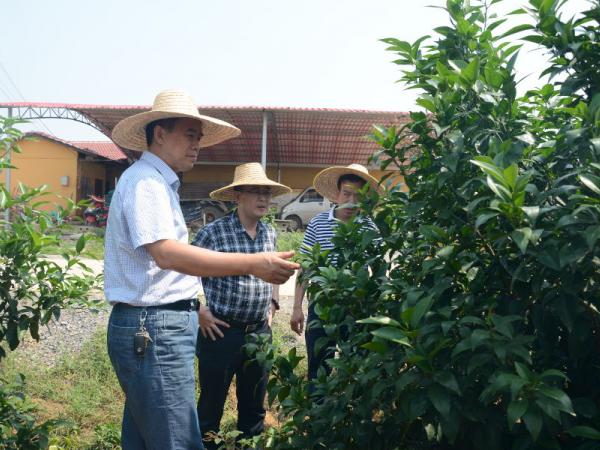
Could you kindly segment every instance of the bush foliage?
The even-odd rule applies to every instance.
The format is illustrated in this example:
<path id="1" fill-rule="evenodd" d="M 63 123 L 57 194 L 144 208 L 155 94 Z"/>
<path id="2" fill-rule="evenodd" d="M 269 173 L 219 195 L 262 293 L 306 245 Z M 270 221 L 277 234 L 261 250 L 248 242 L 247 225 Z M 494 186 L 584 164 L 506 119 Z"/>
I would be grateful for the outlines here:
<path id="1" fill-rule="evenodd" d="M 10 192 L 5 185 L 0 186 L 0 207 L 3 217 L 0 221 L 0 362 L 6 355 L 6 350 L 16 350 L 27 332 L 34 339 L 39 341 L 39 327 L 58 317 L 62 308 L 72 304 L 89 305 L 88 292 L 96 285 L 97 280 L 79 258 L 88 238 L 82 234 L 74 250 L 64 250 L 61 254 L 64 261 L 61 265 L 44 257 L 44 249 L 60 244 L 60 232 L 64 219 L 72 213 L 76 205 L 71 200 L 67 208 L 61 208 L 52 213 L 40 210 L 46 187 L 30 188 L 20 184 L 17 193 Z M 0 449 L 24 449 L 47 448 L 49 431 L 59 423 L 53 420 L 37 425 L 32 414 L 33 408 L 27 403 L 23 393 L 23 379 L 16 384 L 9 384 L 0 378 Z M 12 168 L 7 154 L 20 151 L 16 143 L 23 135 L 14 127 L 21 121 L 0 117 L 0 144 L 1 158 L 0 169 Z M 75 266 L 81 266 L 82 274 L 72 273 Z"/>
<path id="2" fill-rule="evenodd" d="M 363 207 L 373 216 L 383 239 L 379 244 L 355 224 L 341 225 L 334 240 L 339 254 L 337 266 L 328 266 L 323 254 L 315 252 L 302 268 L 310 283 L 309 294 L 329 336 L 337 341 L 338 357 L 329 361 L 335 370 L 328 378 L 323 372 L 309 391 L 307 381 L 293 372 L 299 360 L 293 349 L 288 355 L 274 357 L 269 392 L 286 421 L 279 430 L 270 430 L 264 438 L 267 448 L 390 449 L 600 449 L 600 179 L 600 4 L 597 0 L 577 18 L 562 19 L 558 0 L 530 0 L 528 5 L 500 18 L 493 14 L 499 0 L 484 3 L 448 0 L 446 6 L 451 25 L 435 28 L 435 38 L 426 36 L 413 43 L 392 39 L 383 40 L 398 57 L 395 63 L 405 67 L 401 80 L 422 93 L 417 102 L 426 112 L 411 112 L 411 122 L 400 128 L 376 128 L 372 137 L 382 146 L 376 157 L 383 169 L 398 165 L 410 191 L 389 191 L 375 209 L 376 199 L 366 198 Z M 521 44 L 514 41 L 516 35 L 549 51 L 551 60 L 545 72 L 552 82 L 518 97 L 514 66 Z"/>

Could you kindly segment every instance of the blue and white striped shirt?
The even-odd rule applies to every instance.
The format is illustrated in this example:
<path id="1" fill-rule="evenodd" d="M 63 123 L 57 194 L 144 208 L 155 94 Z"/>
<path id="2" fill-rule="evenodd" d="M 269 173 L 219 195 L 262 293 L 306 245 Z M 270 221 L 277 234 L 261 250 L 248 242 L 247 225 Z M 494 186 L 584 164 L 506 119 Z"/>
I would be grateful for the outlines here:
<path id="1" fill-rule="evenodd" d="M 121 302 L 137 306 L 153 306 L 167 304 L 184 299 L 195 298 L 199 295 L 200 285 L 197 277 L 182 274 L 176 271 L 160 269 L 144 245 L 166 239 L 172 239 L 188 245 L 188 233 L 179 202 L 177 190 L 180 182 L 176 174 L 162 159 L 146 150 L 141 158 L 125 171 L 118 182 L 111 202 L 105 238 L 104 289 L 107 300 L 112 303 Z"/>
<path id="2" fill-rule="evenodd" d="M 310 220 L 307 226 L 302 244 L 300 248 L 300 252 L 306 254 L 310 254 L 312 248 L 315 244 L 319 244 L 321 251 L 334 249 L 332 239 L 340 222 L 335 216 L 335 207 L 327 211 L 318 214 Z M 378 230 L 376 226 L 370 218 L 366 217 L 364 220 L 364 229 Z M 333 256 L 330 261 L 335 264 L 335 256 Z"/>
<path id="3" fill-rule="evenodd" d="M 255 322 L 266 319 L 270 308 L 272 293 L 272 285 L 253 275 L 244 275 L 240 276 L 214 277 L 202 277 L 202 283 L 207 305 L 212 312 L 223 318 L 245 323 Z M 275 251 L 276 245 L 276 233 L 273 227 L 259 221 L 257 227 L 257 233 L 254 239 L 249 236 L 239 219 L 237 212 L 233 212 L 211 223 L 200 230 L 192 244 L 197 246 L 220 252 L 247 253 L 270 252 Z"/>

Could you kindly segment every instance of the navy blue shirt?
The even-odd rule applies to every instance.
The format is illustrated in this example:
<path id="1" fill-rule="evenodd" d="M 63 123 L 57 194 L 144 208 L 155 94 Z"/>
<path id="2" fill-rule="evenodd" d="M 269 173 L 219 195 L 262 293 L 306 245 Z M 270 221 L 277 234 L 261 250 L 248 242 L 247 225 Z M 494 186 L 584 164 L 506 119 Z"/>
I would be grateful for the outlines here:
<path id="1" fill-rule="evenodd" d="M 244 275 L 240 276 L 216 277 L 202 277 L 202 283 L 207 305 L 211 312 L 225 318 L 245 323 L 254 322 L 266 319 L 269 313 L 272 294 L 272 285 L 253 275 Z M 193 245 L 220 252 L 245 253 L 271 252 L 276 250 L 276 232 L 272 226 L 258 222 L 256 238 L 252 239 L 240 221 L 236 211 L 209 224 L 200 230 L 194 240 Z"/>

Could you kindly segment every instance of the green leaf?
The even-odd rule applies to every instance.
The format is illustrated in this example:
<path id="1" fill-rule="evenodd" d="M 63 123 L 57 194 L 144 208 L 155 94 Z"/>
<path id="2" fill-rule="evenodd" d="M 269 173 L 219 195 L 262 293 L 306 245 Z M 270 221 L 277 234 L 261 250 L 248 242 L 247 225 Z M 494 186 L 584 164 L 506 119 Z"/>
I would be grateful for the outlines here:
<path id="1" fill-rule="evenodd" d="M 585 438 L 586 439 L 596 440 L 600 440 L 600 432 L 594 428 L 586 426 L 575 426 L 566 431 L 566 432 L 572 436 Z"/>
<path id="2" fill-rule="evenodd" d="M 528 381 L 529 381 L 533 378 L 533 374 L 528 367 L 527 367 L 521 363 L 515 361 L 514 365 L 519 377 Z"/>
<path id="3" fill-rule="evenodd" d="M 397 328 L 391 327 L 384 327 L 370 332 L 375 336 L 409 347 L 412 347 L 408 339 L 402 331 Z"/>
<path id="4" fill-rule="evenodd" d="M 460 389 L 456 378 L 452 372 L 448 371 L 438 372 L 438 373 L 434 375 L 434 380 L 443 386 L 455 392 L 459 395 L 461 395 Z"/>
<path id="5" fill-rule="evenodd" d="M 478 76 L 479 68 L 479 58 L 475 58 L 470 61 L 468 65 L 461 70 L 461 76 L 465 78 L 470 84 L 474 83 Z"/>
<path id="6" fill-rule="evenodd" d="M 509 429 L 512 430 L 513 426 L 525 413 L 529 405 L 528 401 L 524 399 L 520 399 L 511 401 L 507 409 L 507 417 Z"/>
<path id="7" fill-rule="evenodd" d="M 596 244 L 596 243 L 600 238 L 600 225 L 594 225 L 587 228 L 584 235 L 589 249 L 592 250 Z"/>
<path id="8" fill-rule="evenodd" d="M 85 246 L 86 240 L 85 235 L 82 234 L 77 241 L 75 249 L 77 253 L 81 253 L 81 252 Z"/>
<path id="9" fill-rule="evenodd" d="M 480 227 L 480 226 L 484 224 L 491 219 L 499 215 L 498 214 L 497 212 L 490 212 L 488 213 L 484 213 L 477 216 L 477 219 L 475 223 L 475 227 L 476 229 Z"/>
<path id="10" fill-rule="evenodd" d="M 511 237 L 520 250 L 522 254 L 525 254 L 531 238 L 532 236 L 532 231 L 530 227 L 520 228 L 515 230 L 511 233 Z"/>
<path id="11" fill-rule="evenodd" d="M 361 347 L 366 349 L 380 354 L 384 354 L 387 351 L 388 347 L 382 342 L 377 342 L 373 341 L 361 345 Z"/>
<path id="12" fill-rule="evenodd" d="M 428 296 L 423 298 L 415 305 L 413 313 L 410 319 L 410 323 L 413 328 L 416 328 L 420 321 L 423 316 L 428 312 L 432 305 L 434 300 L 432 296 Z"/>
<path id="13" fill-rule="evenodd" d="M 593 191 L 595 193 L 599 195 L 600 195 L 600 177 L 588 174 L 589 175 L 580 175 L 579 178 L 582 183 L 589 189 Z"/>
<path id="14" fill-rule="evenodd" d="M 436 256 L 440 258 L 445 259 L 449 258 L 453 254 L 455 247 L 454 245 L 448 245 L 439 250 L 436 254 Z"/>
<path id="15" fill-rule="evenodd" d="M 440 385 L 436 384 L 432 384 L 428 390 L 428 397 L 431 401 L 436 410 L 445 418 L 449 417 L 451 403 L 449 393 L 446 389 L 443 389 Z"/>
<path id="16" fill-rule="evenodd" d="M 525 206 L 521 207 L 521 209 L 526 215 L 531 225 L 534 225 L 538 218 L 540 213 L 540 207 L 538 206 Z"/>
<path id="17" fill-rule="evenodd" d="M 516 34 L 523 31 L 530 30 L 536 28 L 532 25 L 528 24 L 522 24 L 514 27 L 510 29 L 498 37 L 500 39 Z"/>
<path id="18" fill-rule="evenodd" d="M 523 415 L 523 420 L 533 440 L 537 441 L 543 425 L 543 420 L 541 415 L 538 409 L 534 407 L 535 408 L 529 408 L 527 412 Z"/>
<path id="19" fill-rule="evenodd" d="M 497 183 L 493 180 L 491 176 L 487 176 L 486 181 L 489 188 L 500 198 L 506 203 L 510 203 L 512 199 L 511 193 L 502 185 Z"/>
<path id="20" fill-rule="evenodd" d="M 358 320 L 357 323 L 364 324 L 390 325 L 392 326 L 399 327 L 401 326 L 401 324 L 395 320 L 390 318 L 386 316 L 375 316 L 364 319 Z"/>
<path id="21" fill-rule="evenodd" d="M 506 184 L 510 187 L 514 189 L 518 174 L 518 169 L 516 164 L 511 164 L 510 166 L 503 170 L 503 177 L 505 181 Z"/>
<path id="22" fill-rule="evenodd" d="M 540 387 L 540 393 L 549 398 L 556 400 L 560 405 L 560 409 L 566 413 L 574 415 L 573 406 L 570 398 L 565 392 L 560 389 L 549 387 Z"/>
<path id="23" fill-rule="evenodd" d="M 469 162 L 476 165 L 482 169 L 484 173 L 493 177 L 494 179 L 502 184 L 506 185 L 504 175 L 502 169 L 495 165 L 492 160 L 488 157 L 477 157 Z"/>

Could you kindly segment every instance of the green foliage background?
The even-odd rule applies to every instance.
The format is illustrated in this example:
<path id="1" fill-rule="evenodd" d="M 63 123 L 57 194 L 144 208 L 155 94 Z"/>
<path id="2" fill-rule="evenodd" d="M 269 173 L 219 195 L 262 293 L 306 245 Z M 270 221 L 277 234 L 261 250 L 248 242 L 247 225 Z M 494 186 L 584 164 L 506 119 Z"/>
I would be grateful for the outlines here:
<path id="1" fill-rule="evenodd" d="M 594 0 L 581 16 L 564 20 L 558 12 L 562 1 L 535 0 L 501 19 L 493 14 L 496 2 L 446 1 L 450 25 L 436 28 L 434 37 L 425 36 L 414 43 L 384 38 L 403 70 L 403 82 L 422 93 L 417 103 L 427 111 L 411 113 L 411 122 L 399 129 L 378 127 L 372 136 L 382 148 L 375 158 L 385 168 L 399 166 L 410 192 L 391 191 L 382 199 L 366 198 L 363 205 L 378 225 L 383 242 L 361 233 L 358 224 L 341 225 L 334 240 L 339 253 L 337 267 L 331 267 L 317 250 L 302 268 L 310 283 L 309 294 L 329 336 L 336 340 L 339 357 L 328 362 L 335 369 L 329 378 L 323 372 L 310 391 L 305 379 L 294 371 L 300 361 L 293 349 L 286 355 L 273 357 L 270 397 L 287 421 L 279 430 L 271 429 L 264 438 L 266 448 L 391 449 L 600 449 L 600 286 L 600 3 Z M 552 56 L 546 72 L 553 81 L 518 98 L 514 66 L 521 44 L 514 40 L 516 36 L 545 48 Z"/>

